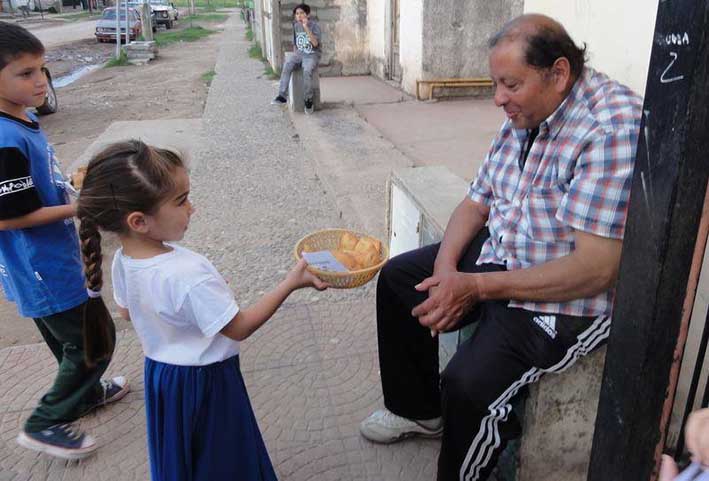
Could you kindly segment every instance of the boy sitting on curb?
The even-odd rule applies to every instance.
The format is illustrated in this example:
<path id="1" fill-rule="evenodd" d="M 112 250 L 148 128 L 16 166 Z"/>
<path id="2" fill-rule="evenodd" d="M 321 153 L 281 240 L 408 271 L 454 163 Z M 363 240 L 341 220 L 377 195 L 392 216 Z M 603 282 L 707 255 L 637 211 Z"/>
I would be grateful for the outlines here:
<path id="1" fill-rule="evenodd" d="M 271 104 L 280 105 L 287 103 L 288 87 L 293 70 L 301 66 L 303 67 L 305 114 L 310 114 L 314 111 L 313 100 L 314 91 L 313 86 L 313 72 L 317 69 L 321 56 L 321 31 L 318 23 L 309 18 L 310 7 L 303 3 L 296 6 L 293 11 L 294 20 L 293 25 L 294 54 L 285 63 L 281 73 L 278 96 L 273 100 Z"/>

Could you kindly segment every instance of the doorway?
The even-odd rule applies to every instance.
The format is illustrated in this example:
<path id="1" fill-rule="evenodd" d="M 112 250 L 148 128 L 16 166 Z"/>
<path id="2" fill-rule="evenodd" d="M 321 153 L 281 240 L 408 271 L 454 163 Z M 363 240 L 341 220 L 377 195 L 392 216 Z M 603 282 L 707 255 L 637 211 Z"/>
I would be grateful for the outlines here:
<path id="1" fill-rule="evenodd" d="M 401 83 L 400 44 L 400 0 L 391 0 L 390 32 L 390 44 L 391 48 L 390 50 L 388 70 L 390 79 Z"/>

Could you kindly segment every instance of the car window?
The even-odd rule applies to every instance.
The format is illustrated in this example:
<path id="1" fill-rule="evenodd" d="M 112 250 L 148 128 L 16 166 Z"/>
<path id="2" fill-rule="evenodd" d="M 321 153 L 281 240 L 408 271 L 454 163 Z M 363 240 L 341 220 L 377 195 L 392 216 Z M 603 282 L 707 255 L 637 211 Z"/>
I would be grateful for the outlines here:
<path id="1" fill-rule="evenodd" d="M 105 10 L 103 13 L 102 18 L 105 19 L 114 19 L 114 21 L 116 17 L 115 10 Z M 123 9 L 120 13 L 120 17 L 121 19 L 125 19 L 125 12 Z"/>

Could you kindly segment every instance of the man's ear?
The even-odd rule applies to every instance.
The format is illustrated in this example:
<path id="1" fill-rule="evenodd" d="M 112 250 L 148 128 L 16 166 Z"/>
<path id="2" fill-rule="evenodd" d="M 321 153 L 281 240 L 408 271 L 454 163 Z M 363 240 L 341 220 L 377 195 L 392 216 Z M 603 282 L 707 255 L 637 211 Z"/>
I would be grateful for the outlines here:
<path id="1" fill-rule="evenodd" d="M 551 68 L 552 78 L 556 89 L 559 93 L 563 93 L 567 88 L 568 83 L 571 78 L 571 68 L 569 60 L 565 57 L 559 57 L 554 63 Z"/>
<path id="2" fill-rule="evenodd" d="M 129 214 L 126 219 L 126 223 L 130 231 L 138 233 L 143 234 L 147 233 L 148 229 L 148 225 L 146 216 L 143 212 L 134 211 Z"/>

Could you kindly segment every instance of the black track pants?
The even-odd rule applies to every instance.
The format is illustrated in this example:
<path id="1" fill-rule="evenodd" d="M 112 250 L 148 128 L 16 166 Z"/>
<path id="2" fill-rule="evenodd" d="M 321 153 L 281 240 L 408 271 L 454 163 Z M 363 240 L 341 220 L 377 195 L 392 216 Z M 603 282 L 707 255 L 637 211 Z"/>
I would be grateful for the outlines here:
<path id="1" fill-rule="evenodd" d="M 477 329 L 471 338 L 460 346 L 446 368 L 439 376 L 438 367 L 438 340 L 410 314 L 412 309 L 427 298 L 427 294 L 415 291 L 414 286 L 431 275 L 439 245 L 432 245 L 400 255 L 390 260 L 380 274 L 377 291 L 377 320 L 380 364 L 385 407 L 398 415 L 412 419 L 423 420 L 443 416 L 444 430 L 438 468 L 438 481 L 478 481 L 487 479 L 506 443 L 520 434 L 520 426 L 511 409 L 511 401 L 521 388 L 536 381 L 546 372 L 560 372 L 607 339 L 611 320 L 606 317 L 595 318 L 545 314 L 507 307 L 507 302 L 487 302 L 479 304 L 457 327 L 478 322 Z M 471 244 L 457 268 L 463 272 L 482 272 L 505 270 L 501 265 L 474 265 L 487 234 L 484 230 Z"/>

